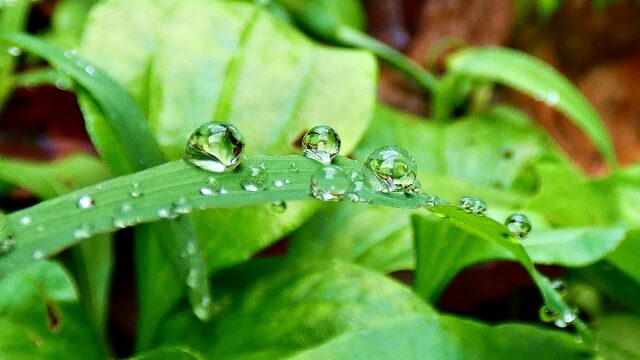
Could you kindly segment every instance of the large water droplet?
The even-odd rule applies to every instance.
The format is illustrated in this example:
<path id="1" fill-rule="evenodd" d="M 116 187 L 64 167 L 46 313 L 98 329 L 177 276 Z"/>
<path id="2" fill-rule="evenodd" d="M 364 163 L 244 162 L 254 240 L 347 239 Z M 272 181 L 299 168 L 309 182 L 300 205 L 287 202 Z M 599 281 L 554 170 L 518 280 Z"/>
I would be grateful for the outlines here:
<path id="1" fill-rule="evenodd" d="M 240 131 L 234 126 L 230 124 L 217 122 L 211 122 L 198 127 L 189 138 L 184 157 L 185 161 L 208 171 L 220 173 L 225 171 L 234 169 L 240 164 L 241 156 L 244 146 L 244 138 Z"/>
<path id="2" fill-rule="evenodd" d="M 264 190 L 266 186 L 268 180 L 268 176 L 266 171 L 263 166 L 251 166 L 241 181 L 241 185 L 244 190 L 251 192 L 255 192 Z"/>
<path id="3" fill-rule="evenodd" d="M 284 213 L 287 209 L 287 203 L 283 201 L 276 201 L 271 204 L 271 208 L 274 213 L 280 214 Z"/>
<path id="4" fill-rule="evenodd" d="M 507 228 L 515 237 L 519 239 L 523 239 L 528 236 L 532 228 L 531 222 L 527 216 L 523 214 L 517 213 L 508 216 L 504 223 Z"/>
<path id="5" fill-rule="evenodd" d="M 330 165 L 319 169 L 312 175 L 310 186 L 311 192 L 315 198 L 325 201 L 338 201 L 342 195 L 346 192 L 350 184 L 349 179 L 344 171 L 340 167 Z"/>
<path id="6" fill-rule="evenodd" d="M 416 178 L 417 166 L 412 156 L 405 150 L 396 146 L 386 146 L 373 151 L 366 161 L 365 166 L 369 171 L 365 172 L 370 184 L 374 190 L 385 192 L 413 192 L 416 187 Z"/>
<path id="7" fill-rule="evenodd" d="M 367 203 L 371 202 L 372 198 L 366 187 L 366 182 L 365 178 L 363 174 L 359 172 L 354 171 L 350 173 L 349 178 L 350 183 L 344 196 L 351 201 L 356 202 Z"/>
<path id="8" fill-rule="evenodd" d="M 469 197 L 463 197 L 460 199 L 459 206 L 460 208 L 468 212 L 481 216 L 485 214 L 487 210 L 487 204 L 482 200 Z"/>
<path id="9" fill-rule="evenodd" d="M 95 204 L 95 202 L 93 198 L 87 195 L 82 195 L 84 196 L 80 196 L 77 200 L 77 207 L 81 209 L 87 209 L 92 208 Z"/>
<path id="10" fill-rule="evenodd" d="M 302 140 L 303 153 L 306 157 L 324 164 L 329 164 L 332 159 L 336 157 L 340 150 L 341 144 L 340 138 L 336 131 L 330 127 L 325 125 L 320 125 L 314 127 L 305 133 Z"/>
<path id="11" fill-rule="evenodd" d="M 8 236 L 1 240 L 0 243 L 0 256 L 5 255 L 11 252 L 15 249 L 16 243 L 16 242 L 13 236 Z"/>

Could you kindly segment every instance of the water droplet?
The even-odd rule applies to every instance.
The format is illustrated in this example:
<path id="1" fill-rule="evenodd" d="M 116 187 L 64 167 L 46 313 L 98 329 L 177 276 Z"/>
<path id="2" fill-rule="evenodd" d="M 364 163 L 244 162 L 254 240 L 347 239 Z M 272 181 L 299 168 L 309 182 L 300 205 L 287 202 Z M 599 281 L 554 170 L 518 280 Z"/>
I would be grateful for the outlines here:
<path id="1" fill-rule="evenodd" d="M 432 207 L 438 205 L 443 205 L 447 203 L 446 201 L 437 196 L 432 194 L 428 194 L 426 197 L 425 201 L 425 205 L 428 207 Z"/>
<path id="2" fill-rule="evenodd" d="M 198 167 L 208 171 L 220 173 L 229 170 L 233 170 L 240 164 L 241 156 L 244 146 L 244 137 L 236 127 L 230 124 L 217 122 L 211 122 L 198 127 L 189 138 L 184 157 L 185 161 Z"/>
<path id="3" fill-rule="evenodd" d="M 336 131 L 330 127 L 325 125 L 320 125 L 314 127 L 305 133 L 302 140 L 303 153 L 306 157 L 324 164 L 329 164 L 332 159 L 336 157 L 340 150 L 341 144 L 340 138 Z"/>
<path id="4" fill-rule="evenodd" d="M 280 179 L 277 179 L 273 181 L 273 185 L 277 188 L 280 188 L 284 186 L 285 185 L 285 181 L 284 181 Z"/>
<path id="5" fill-rule="evenodd" d="M 124 219 L 118 218 L 114 218 L 112 222 L 112 223 L 115 228 L 122 229 L 127 227 L 127 223 Z"/>
<path id="6" fill-rule="evenodd" d="M 84 68 L 85 72 L 90 75 L 93 76 L 95 76 L 97 72 L 96 68 L 94 66 L 90 65 L 86 65 Z"/>
<path id="7" fill-rule="evenodd" d="M 276 201 L 271 204 L 271 208 L 274 213 L 280 214 L 284 213 L 287 209 L 287 203 L 283 201 Z"/>
<path id="8" fill-rule="evenodd" d="M 172 208 L 172 213 L 175 214 L 187 214 L 192 211 L 192 207 L 185 198 L 181 198 L 174 202 Z"/>
<path id="9" fill-rule="evenodd" d="M 8 236 L 3 239 L 5 240 L 0 241 L 0 256 L 5 255 L 11 252 L 15 249 L 16 243 L 16 242 L 13 236 Z"/>
<path id="10" fill-rule="evenodd" d="M 349 200 L 355 202 L 367 203 L 371 202 L 372 198 L 368 192 L 365 183 L 365 179 L 362 173 L 354 171 L 350 173 L 349 178 L 350 184 L 344 196 Z"/>
<path id="11" fill-rule="evenodd" d="M 29 216 L 22 216 L 19 221 L 20 225 L 27 226 L 29 226 L 32 222 L 32 218 Z"/>
<path id="12" fill-rule="evenodd" d="M 65 50 L 64 52 L 64 56 L 68 58 L 73 58 L 75 55 L 75 50 Z"/>
<path id="13" fill-rule="evenodd" d="M 133 198 L 137 198 L 143 195 L 141 191 L 138 183 L 132 183 L 129 190 L 129 195 Z"/>
<path id="14" fill-rule="evenodd" d="M 566 296 L 568 292 L 568 289 L 565 283 L 562 279 L 556 279 L 550 282 L 553 289 L 557 291 L 561 296 Z"/>
<path id="15" fill-rule="evenodd" d="M 221 187 L 219 191 L 220 195 L 224 195 L 228 193 L 227 189 L 223 187 Z"/>
<path id="16" fill-rule="evenodd" d="M 416 178 L 417 166 L 412 156 L 405 150 L 396 146 L 386 146 L 373 151 L 366 161 L 364 174 L 374 190 L 384 192 L 413 192 L 416 187 Z"/>
<path id="17" fill-rule="evenodd" d="M 198 285 L 199 271 L 195 268 L 191 268 L 188 273 L 185 281 L 188 287 L 193 288 L 194 288 Z"/>
<path id="18" fill-rule="evenodd" d="M 540 308 L 539 313 L 540 320 L 544 322 L 553 322 L 558 319 L 558 315 L 554 310 L 549 307 L 545 305 Z"/>
<path id="19" fill-rule="evenodd" d="M 199 319 L 203 320 L 207 320 L 211 315 L 211 299 L 208 295 L 204 295 L 200 300 L 193 308 L 194 313 Z"/>
<path id="20" fill-rule="evenodd" d="M 292 161 L 289 165 L 289 171 L 293 173 L 295 173 L 299 172 L 299 170 L 297 164 L 293 162 Z"/>
<path id="21" fill-rule="evenodd" d="M 157 215 L 161 218 L 167 219 L 168 218 L 172 217 L 172 215 L 169 209 L 167 208 L 161 208 L 157 211 Z"/>
<path id="22" fill-rule="evenodd" d="M 85 224 L 86 225 L 82 225 L 75 229 L 73 233 L 73 237 L 75 240 L 79 240 L 89 238 L 91 235 L 91 231 L 89 227 Z"/>
<path id="23" fill-rule="evenodd" d="M 77 200 L 77 207 L 81 209 L 87 209 L 92 208 L 95 204 L 95 202 L 93 198 L 87 195 L 82 195 L 84 196 L 80 196 Z"/>
<path id="24" fill-rule="evenodd" d="M 201 195 L 206 196 L 210 196 L 215 194 L 214 190 L 211 188 L 207 186 L 202 186 L 199 191 Z"/>
<path id="25" fill-rule="evenodd" d="M 119 206 L 119 211 L 121 214 L 125 214 L 129 212 L 133 209 L 132 205 L 128 203 L 124 203 Z"/>
<path id="26" fill-rule="evenodd" d="M 527 237 L 530 232 L 532 228 L 531 222 L 527 216 L 523 214 L 517 213 L 508 216 L 504 223 L 508 230 L 517 238 L 521 240 Z"/>
<path id="27" fill-rule="evenodd" d="M 459 204 L 459 208 L 471 213 L 482 216 L 486 213 L 487 209 L 487 204 L 482 200 L 469 197 L 461 197 Z"/>
<path id="28" fill-rule="evenodd" d="M 241 181 L 241 185 L 243 189 L 250 192 L 254 192 L 261 191 L 265 189 L 268 178 L 266 171 L 263 166 L 253 166 L 248 169 L 248 172 Z"/>
<path id="29" fill-rule="evenodd" d="M 350 184 L 348 177 L 342 169 L 336 166 L 329 165 L 317 170 L 312 176 L 310 186 L 312 195 L 316 198 L 325 201 L 338 201 L 342 195 L 346 192 Z"/>
<path id="30" fill-rule="evenodd" d="M 22 50 L 20 48 L 12 46 L 7 49 L 8 54 L 16 57 L 21 55 L 22 54 Z"/>
<path id="31" fill-rule="evenodd" d="M 549 91 L 544 98 L 544 101 L 547 105 L 552 106 L 556 105 L 558 102 L 560 98 L 559 94 L 558 93 L 554 91 Z"/>
<path id="32" fill-rule="evenodd" d="M 45 254 L 43 250 L 41 249 L 37 249 L 33 251 L 32 256 L 33 259 L 38 260 L 43 259 L 45 256 Z"/>

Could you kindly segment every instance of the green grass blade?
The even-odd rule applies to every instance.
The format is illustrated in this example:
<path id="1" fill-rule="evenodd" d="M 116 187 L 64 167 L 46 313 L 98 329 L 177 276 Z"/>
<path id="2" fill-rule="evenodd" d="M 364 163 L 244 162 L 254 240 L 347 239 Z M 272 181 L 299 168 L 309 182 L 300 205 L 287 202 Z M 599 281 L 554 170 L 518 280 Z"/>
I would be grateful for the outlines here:
<path id="1" fill-rule="evenodd" d="M 75 80 L 85 91 L 89 93 L 107 117 L 109 126 L 119 142 L 118 147 L 122 150 L 131 167 L 139 170 L 164 163 L 165 159 L 142 113 L 130 95 L 117 83 L 106 74 L 72 52 L 62 50 L 46 42 L 25 34 L 15 33 L 0 33 L 0 39 L 4 40 L 40 56 L 46 60 L 54 67 Z M 197 315 L 204 319 L 208 318 L 208 311 L 202 308 L 202 304 L 209 296 L 209 286 L 206 280 L 206 267 L 202 252 L 192 237 L 195 232 L 190 221 L 182 220 L 169 223 L 158 223 L 156 231 L 162 234 L 163 244 L 182 279 L 187 279 L 190 273 L 196 272 L 199 276 L 189 278 L 191 282 L 187 285 L 189 298 Z M 193 249 L 185 256 L 177 256 L 188 242 Z"/>
<path id="2" fill-rule="evenodd" d="M 497 244 L 509 251 L 515 258 L 525 269 L 529 274 L 540 291 L 545 303 L 557 314 L 561 317 L 571 318 L 575 315 L 571 308 L 565 303 L 561 296 L 552 286 L 549 280 L 536 270 L 533 262 L 520 242 L 512 235 L 508 231 L 503 225 L 485 216 L 479 216 L 467 212 L 457 207 L 449 205 L 439 205 L 429 208 L 429 210 L 444 217 L 454 225 L 468 233 Z M 581 319 L 576 317 L 573 323 L 576 328 L 587 342 L 592 340 L 586 325 Z M 431 276 L 426 274 L 417 266 L 416 273 L 417 283 L 424 283 L 419 277 Z M 416 248 L 419 249 L 422 247 L 418 244 Z M 413 221 L 421 221 L 418 219 Z"/>
<path id="3" fill-rule="evenodd" d="M 616 158 L 610 138 L 601 118 L 593 107 L 572 83 L 549 65 L 527 54 L 506 48 L 467 48 L 457 52 L 450 57 L 447 62 L 449 71 L 465 75 L 482 80 L 498 82 L 511 87 L 542 100 L 559 110 L 571 119 L 593 142 L 611 167 L 616 167 Z"/>
<path id="4" fill-rule="evenodd" d="M 27 19 L 33 2 L 29 0 L 17 0 L 6 4 L 0 3 L 0 32 L 11 32 L 23 30 L 26 25 Z M 8 51 L 9 48 L 0 43 L 0 111 L 3 107 L 5 102 L 12 92 L 16 85 L 11 77 L 14 70 L 16 57 Z"/>
<path id="5" fill-rule="evenodd" d="M 114 133 L 121 139 L 127 139 L 121 143 L 130 162 L 135 165 L 138 170 L 163 163 L 164 159 L 155 140 L 143 115 L 133 100 L 118 84 L 102 71 L 96 68 L 71 51 L 64 51 L 38 38 L 21 33 L 0 33 L 0 39 L 33 53 L 45 59 L 54 67 L 67 74 L 91 94 L 111 121 L 109 123 Z"/>

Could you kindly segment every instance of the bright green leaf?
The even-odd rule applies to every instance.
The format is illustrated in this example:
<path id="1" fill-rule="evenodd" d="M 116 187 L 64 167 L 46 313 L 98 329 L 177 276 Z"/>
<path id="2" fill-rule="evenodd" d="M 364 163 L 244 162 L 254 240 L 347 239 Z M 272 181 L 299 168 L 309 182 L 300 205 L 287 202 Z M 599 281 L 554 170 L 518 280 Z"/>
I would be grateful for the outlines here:
<path id="1" fill-rule="evenodd" d="M 573 84 L 549 65 L 525 53 L 505 48 L 467 48 L 457 52 L 448 58 L 447 65 L 450 71 L 482 80 L 499 82 L 538 98 L 567 115 L 577 126 L 581 128 L 596 146 L 610 166 L 615 167 L 616 161 L 612 143 L 602 120 L 591 104 L 584 97 Z"/>

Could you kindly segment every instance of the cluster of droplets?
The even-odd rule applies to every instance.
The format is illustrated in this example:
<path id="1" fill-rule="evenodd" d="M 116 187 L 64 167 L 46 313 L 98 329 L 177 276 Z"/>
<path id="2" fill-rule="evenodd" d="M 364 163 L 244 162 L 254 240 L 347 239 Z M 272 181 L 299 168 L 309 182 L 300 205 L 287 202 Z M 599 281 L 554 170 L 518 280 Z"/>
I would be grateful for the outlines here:
<path id="1" fill-rule="evenodd" d="M 562 313 L 555 312 L 549 305 L 545 305 L 540 308 L 539 313 L 539 317 L 541 321 L 551 323 L 560 328 L 565 328 L 575 321 L 577 317 L 578 311 L 577 309 L 569 310 Z M 551 286 L 559 293 L 561 297 L 565 298 L 568 294 L 568 290 L 565 283 L 561 279 L 557 279 L 550 282 Z"/>
<path id="2" fill-rule="evenodd" d="M 482 216 L 486 213 L 488 207 L 485 201 L 481 199 L 472 198 L 472 197 L 465 196 L 460 199 L 458 207 L 470 213 Z"/>

